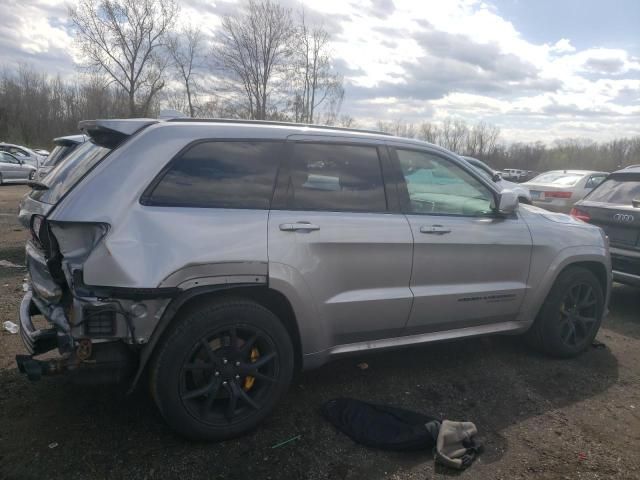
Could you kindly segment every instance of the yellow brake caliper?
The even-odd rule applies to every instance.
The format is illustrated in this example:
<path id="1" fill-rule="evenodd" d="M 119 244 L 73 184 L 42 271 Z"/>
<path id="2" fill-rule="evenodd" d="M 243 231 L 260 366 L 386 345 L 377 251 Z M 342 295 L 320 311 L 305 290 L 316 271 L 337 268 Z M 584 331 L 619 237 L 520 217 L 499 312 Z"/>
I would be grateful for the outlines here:
<path id="1" fill-rule="evenodd" d="M 247 376 L 244 380 L 244 385 L 243 387 L 245 391 L 246 391 L 250 390 L 253 386 L 255 382 L 255 377 L 251 376 Z M 255 346 L 251 351 L 250 355 L 250 359 L 252 363 L 255 363 L 259 357 L 259 352 L 258 350 Z"/>

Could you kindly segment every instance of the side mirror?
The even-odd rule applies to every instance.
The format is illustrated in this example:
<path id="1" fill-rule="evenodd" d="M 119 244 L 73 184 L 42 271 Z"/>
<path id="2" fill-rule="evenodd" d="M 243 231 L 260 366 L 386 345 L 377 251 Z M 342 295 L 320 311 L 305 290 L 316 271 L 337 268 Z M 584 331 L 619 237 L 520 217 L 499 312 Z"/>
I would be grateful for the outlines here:
<path id="1" fill-rule="evenodd" d="M 514 212 L 518 209 L 519 204 L 519 200 L 516 192 L 514 192 L 511 190 L 503 190 L 500 194 L 498 198 L 498 206 L 493 208 L 496 212 L 504 214 L 510 214 Z"/>
<path id="2" fill-rule="evenodd" d="M 493 182 L 497 182 L 502 180 L 502 176 L 501 173 L 497 172 L 494 172 L 493 177 L 492 175 L 492 180 Z"/>

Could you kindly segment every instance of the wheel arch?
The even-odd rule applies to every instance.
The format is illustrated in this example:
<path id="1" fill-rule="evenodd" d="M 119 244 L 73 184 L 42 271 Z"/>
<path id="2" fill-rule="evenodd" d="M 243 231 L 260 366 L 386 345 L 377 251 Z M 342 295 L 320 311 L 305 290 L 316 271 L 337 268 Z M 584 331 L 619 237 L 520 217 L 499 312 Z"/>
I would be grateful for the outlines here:
<path id="1" fill-rule="evenodd" d="M 265 285 L 245 284 L 227 284 L 225 285 L 216 285 L 194 288 L 185 291 L 172 300 L 165 310 L 149 341 L 141 350 L 139 364 L 135 375 L 130 384 L 129 393 L 133 391 L 147 367 L 157 347 L 170 327 L 179 317 L 181 313 L 215 299 L 226 297 L 242 297 L 256 302 L 276 315 L 283 324 L 291 339 L 294 351 L 295 370 L 301 370 L 303 360 L 301 338 L 295 314 L 290 302 L 283 294 Z"/>
<path id="2" fill-rule="evenodd" d="M 601 286 L 606 299 L 609 287 L 608 282 L 607 270 L 604 264 L 599 262 L 591 261 L 580 261 L 568 265 L 561 271 L 565 271 L 568 267 L 581 267 L 586 269 L 592 272 L 596 277 Z"/>
<path id="3" fill-rule="evenodd" d="M 557 279 L 567 268 L 576 267 L 586 268 L 594 274 L 602 287 L 605 298 L 605 313 L 606 315 L 611 288 L 612 275 L 609 257 L 604 248 L 600 247 L 583 246 L 565 248 L 558 253 L 553 262 L 543 269 L 544 273 L 529 279 L 529 285 L 537 285 L 526 297 L 518 320 L 524 322 L 527 328 L 532 325 Z"/>

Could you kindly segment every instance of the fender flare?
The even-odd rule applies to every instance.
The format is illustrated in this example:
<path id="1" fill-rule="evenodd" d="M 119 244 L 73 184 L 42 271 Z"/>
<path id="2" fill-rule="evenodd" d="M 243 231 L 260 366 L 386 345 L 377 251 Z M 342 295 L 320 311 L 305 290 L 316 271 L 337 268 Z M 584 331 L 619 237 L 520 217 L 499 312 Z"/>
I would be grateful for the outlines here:
<path id="1" fill-rule="evenodd" d="M 611 288 L 612 277 L 611 266 L 605 259 L 609 259 L 606 248 L 597 246 L 580 246 L 578 247 L 568 247 L 561 250 L 556 256 L 550 265 L 548 265 L 542 278 L 537 279 L 538 288 L 530 288 L 530 289 L 521 308 L 521 313 L 518 317 L 517 321 L 526 323 L 529 327 L 532 325 L 560 273 L 570 266 L 583 263 L 596 263 L 602 265 L 607 275 L 607 279 L 604 290 L 605 296 L 605 305 L 608 305 Z"/>
<path id="2" fill-rule="evenodd" d="M 255 287 L 257 283 L 225 283 L 227 284 L 208 285 L 192 288 L 183 291 L 172 299 L 164 311 L 148 342 L 142 348 L 139 355 L 139 361 L 137 369 L 127 391 L 127 395 L 131 394 L 137 385 L 144 370 L 148 364 L 151 357 L 164 332 L 171 323 L 180 309 L 185 303 L 194 298 L 211 293 L 243 287 Z"/>

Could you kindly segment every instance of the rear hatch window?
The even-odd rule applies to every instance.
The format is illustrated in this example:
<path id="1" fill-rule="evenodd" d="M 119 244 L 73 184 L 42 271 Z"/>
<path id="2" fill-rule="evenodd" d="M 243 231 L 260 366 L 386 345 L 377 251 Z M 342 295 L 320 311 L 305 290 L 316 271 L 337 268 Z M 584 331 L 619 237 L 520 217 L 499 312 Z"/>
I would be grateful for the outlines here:
<path id="1" fill-rule="evenodd" d="M 76 147 L 75 143 L 74 145 L 62 145 L 56 146 L 46 159 L 41 165 L 42 166 L 52 167 L 56 165 Z"/>
<path id="2" fill-rule="evenodd" d="M 71 153 L 50 172 L 46 178 L 45 186 L 49 188 L 41 189 L 35 189 L 30 194 L 31 198 L 41 202 L 54 205 L 68 192 L 93 168 L 111 151 L 111 149 L 99 146 L 89 141 L 78 147 Z"/>
<path id="3" fill-rule="evenodd" d="M 590 193 L 587 197 L 589 201 L 606 203 L 629 206 L 633 204 L 633 200 L 640 200 L 640 174 L 634 175 L 614 176 L 607 179 L 597 188 Z"/>
<path id="4" fill-rule="evenodd" d="M 555 185 L 561 187 L 568 187 L 575 186 L 584 176 L 584 174 L 580 174 L 561 172 L 550 172 L 540 175 L 529 181 L 529 183 L 536 184 L 544 184 Z"/>

